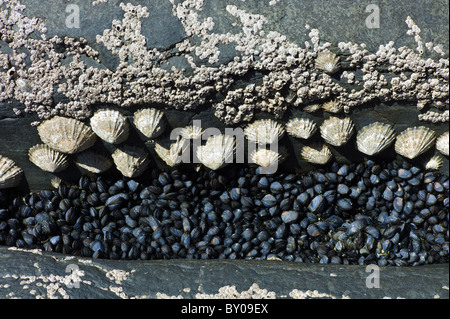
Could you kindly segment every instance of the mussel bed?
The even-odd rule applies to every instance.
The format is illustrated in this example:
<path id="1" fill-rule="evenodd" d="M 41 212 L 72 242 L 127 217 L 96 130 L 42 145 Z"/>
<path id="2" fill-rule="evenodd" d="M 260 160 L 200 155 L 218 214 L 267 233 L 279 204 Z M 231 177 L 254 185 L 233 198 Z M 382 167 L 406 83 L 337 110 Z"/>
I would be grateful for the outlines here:
<path id="1" fill-rule="evenodd" d="M 377 162 L 369 160 L 359 164 L 331 164 L 326 167 L 302 174 L 279 173 L 271 175 L 258 175 L 258 169 L 231 165 L 217 171 L 203 169 L 198 172 L 164 171 L 154 169 L 146 179 L 114 179 L 103 176 L 95 178 L 82 176 L 77 185 L 60 184 L 55 190 L 43 190 L 12 198 L 0 191 L 0 239 L 0 245 L 49 251 L 78 256 L 111 259 L 166 259 L 179 258 L 202 259 L 277 259 L 297 262 L 330 264 L 376 264 L 380 266 L 411 266 L 449 262 L 448 224 L 449 220 L 449 177 L 437 172 L 429 172 L 406 162 Z"/>

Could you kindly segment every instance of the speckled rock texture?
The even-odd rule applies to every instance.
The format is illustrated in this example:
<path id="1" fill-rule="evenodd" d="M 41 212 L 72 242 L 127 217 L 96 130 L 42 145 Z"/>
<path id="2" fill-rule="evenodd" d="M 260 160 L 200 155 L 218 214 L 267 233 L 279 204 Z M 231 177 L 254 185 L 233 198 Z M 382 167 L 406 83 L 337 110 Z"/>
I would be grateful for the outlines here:
<path id="1" fill-rule="evenodd" d="M 201 299 L 210 298 L 247 299 L 251 298 L 284 299 L 373 299 L 391 298 L 422 299 L 449 298 L 449 270 L 448 265 L 423 266 L 419 268 L 404 267 L 400 268 L 392 267 L 380 268 L 379 277 L 379 288 L 367 288 L 366 281 L 371 282 L 372 270 L 357 266 L 319 265 L 272 261 L 199 261 L 194 260 L 129 261 L 120 262 L 82 258 L 68 257 L 58 254 L 15 250 L 0 246 L 0 298 L 70 298 L 75 299 L 84 298 L 141 298 L 164 299 L 168 298 Z"/>

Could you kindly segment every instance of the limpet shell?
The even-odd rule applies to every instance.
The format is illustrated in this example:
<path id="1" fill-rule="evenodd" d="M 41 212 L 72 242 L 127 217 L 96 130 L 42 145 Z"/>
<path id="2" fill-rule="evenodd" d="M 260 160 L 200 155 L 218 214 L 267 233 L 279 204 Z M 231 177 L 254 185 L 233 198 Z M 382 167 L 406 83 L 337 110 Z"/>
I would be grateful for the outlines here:
<path id="1" fill-rule="evenodd" d="M 143 149 L 135 146 L 129 145 L 123 145 L 116 149 L 112 155 L 113 160 L 118 170 L 125 176 L 131 178 L 136 177 L 142 174 L 147 168 L 150 162 L 148 157 L 148 153 Z"/>
<path id="2" fill-rule="evenodd" d="M 442 167 L 443 163 L 443 161 L 441 157 L 437 155 L 435 155 L 426 163 L 425 168 L 427 170 L 438 170 Z"/>
<path id="3" fill-rule="evenodd" d="M 134 124 L 139 131 L 149 139 L 153 139 L 159 136 L 163 133 L 165 127 L 164 114 L 163 112 L 157 109 L 151 108 L 146 108 L 136 111 L 134 114 Z"/>
<path id="4" fill-rule="evenodd" d="M 284 134 L 285 130 L 282 125 L 270 119 L 265 119 L 263 120 L 258 120 L 250 124 L 244 129 L 244 133 L 249 141 L 260 144 L 271 144 L 278 141 Z"/>
<path id="5" fill-rule="evenodd" d="M 405 130 L 399 134 L 395 143 L 395 149 L 398 154 L 408 158 L 413 159 L 418 156 L 424 153 L 431 148 L 434 144 L 436 139 L 436 135 L 434 131 L 424 126 L 416 127 L 409 128 Z"/>
<path id="6" fill-rule="evenodd" d="M 273 151 L 269 149 L 258 149 L 260 150 L 255 150 L 251 153 L 250 157 L 253 163 L 263 167 L 268 167 L 272 165 L 276 164 L 280 161 L 282 157 L 280 153 Z"/>
<path id="7" fill-rule="evenodd" d="M 323 165 L 329 162 L 329 161 L 332 157 L 332 155 L 331 151 L 326 144 L 321 145 L 304 146 L 301 151 L 301 155 L 304 160 L 310 163 Z"/>
<path id="8" fill-rule="evenodd" d="M 0 155 L 0 189 L 3 189 L 15 187 L 20 183 L 23 176 L 23 170 L 16 165 L 14 161 L 6 157 Z"/>
<path id="9" fill-rule="evenodd" d="M 356 142 L 358 150 L 363 153 L 370 156 L 378 154 L 384 150 L 388 147 L 395 141 L 396 135 L 395 131 L 391 125 L 378 122 L 375 122 L 366 126 L 365 126 L 358 131 L 357 136 Z"/>
<path id="10" fill-rule="evenodd" d="M 317 126 L 315 122 L 313 120 L 305 118 L 293 118 L 288 121 L 286 125 L 286 130 L 288 134 L 292 136 L 297 138 L 308 139 L 317 131 Z"/>
<path id="11" fill-rule="evenodd" d="M 444 155 L 447 156 L 449 156 L 449 131 L 448 131 L 444 133 L 437 139 L 436 144 L 436 149 Z"/>
<path id="12" fill-rule="evenodd" d="M 120 113 L 119 111 L 107 109 L 103 109 L 98 111 L 91 117 L 90 122 L 91 127 L 94 132 L 98 136 L 103 140 L 109 143 L 115 144 L 119 144 L 123 142 L 128 138 L 129 134 L 129 124 L 127 118 Z"/>
<path id="13" fill-rule="evenodd" d="M 197 148 L 196 154 L 201 163 L 205 166 L 213 170 L 219 169 L 232 162 L 235 148 L 235 141 L 233 137 L 226 135 L 218 135 L 210 136 L 207 140 L 206 144 Z"/>
<path id="14" fill-rule="evenodd" d="M 93 145 L 96 140 L 96 136 L 90 127 L 82 122 L 75 119 L 56 116 L 41 123 L 37 128 L 39 136 L 44 143 L 53 149 L 63 153 L 70 154 L 80 152 L 87 149 Z"/>
<path id="15" fill-rule="evenodd" d="M 28 152 L 30 161 L 41 169 L 48 172 L 55 173 L 61 172 L 69 166 L 68 156 L 60 152 L 51 148 L 47 145 L 43 144 L 39 144 L 32 147 Z"/>
<path id="16" fill-rule="evenodd" d="M 339 56 L 327 50 L 328 51 L 320 52 L 318 55 L 316 59 L 315 64 L 316 69 L 322 70 L 323 71 L 328 74 L 333 74 L 339 71 L 341 67 L 340 60 Z"/>
<path id="17" fill-rule="evenodd" d="M 354 125 L 350 118 L 345 118 L 341 119 L 336 117 L 331 117 L 324 121 L 320 128 L 321 135 L 324 140 L 328 143 L 334 146 L 338 147 L 346 144 L 353 134 L 354 132 Z"/>
<path id="18" fill-rule="evenodd" d="M 343 106 L 342 102 L 336 100 L 332 100 L 323 104 L 322 107 L 326 112 L 333 113 L 339 113 L 343 110 Z"/>
<path id="19" fill-rule="evenodd" d="M 194 125 L 190 125 L 186 127 L 181 129 L 180 132 L 181 135 L 184 139 L 189 140 L 194 140 L 202 137 L 203 131 L 201 127 Z"/>
<path id="20" fill-rule="evenodd" d="M 164 148 L 164 147 L 157 143 L 155 143 L 155 151 L 162 160 L 168 165 L 172 167 L 173 167 L 177 165 L 181 162 L 181 158 L 182 154 L 186 149 L 188 145 L 187 140 L 183 138 L 179 138 L 178 140 L 170 145 L 169 149 Z"/>
<path id="21" fill-rule="evenodd" d="M 101 153 L 93 150 L 87 150 L 76 155 L 73 162 L 83 170 L 89 173 L 100 174 L 108 170 L 112 165 L 112 161 L 108 157 Z"/>

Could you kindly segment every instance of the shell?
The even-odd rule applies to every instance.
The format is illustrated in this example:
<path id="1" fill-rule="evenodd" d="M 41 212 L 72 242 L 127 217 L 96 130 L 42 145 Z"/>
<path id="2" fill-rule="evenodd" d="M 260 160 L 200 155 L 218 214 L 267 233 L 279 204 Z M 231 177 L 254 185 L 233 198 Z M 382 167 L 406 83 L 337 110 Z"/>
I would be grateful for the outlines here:
<path id="1" fill-rule="evenodd" d="M 437 139 L 436 144 L 436 149 L 444 155 L 449 156 L 449 131 L 448 131 L 444 133 Z"/>
<path id="2" fill-rule="evenodd" d="M 181 129 L 180 132 L 181 135 L 184 139 L 189 140 L 191 139 L 194 140 L 202 137 L 203 131 L 201 127 L 195 125 L 191 125 Z"/>
<path id="3" fill-rule="evenodd" d="M 434 156 L 426 163 L 425 168 L 427 170 L 438 170 L 442 167 L 443 163 L 443 161 L 441 157 L 437 155 L 435 156 Z"/>
<path id="4" fill-rule="evenodd" d="M 264 120 L 258 120 L 249 125 L 245 128 L 244 133 L 247 137 L 248 140 L 259 144 L 271 144 L 278 141 L 284 134 L 285 130 L 282 125 L 270 119 Z"/>
<path id="5" fill-rule="evenodd" d="M 219 169 L 232 162 L 235 146 L 235 141 L 233 137 L 226 135 L 215 135 L 208 138 L 206 144 L 197 148 L 196 154 L 201 163 L 205 166 L 213 170 Z"/>
<path id="6" fill-rule="evenodd" d="M 319 53 L 316 59 L 315 64 L 316 69 L 322 70 L 323 71 L 328 74 L 333 74 L 339 71 L 341 67 L 340 60 L 339 56 L 329 51 L 325 51 Z"/>
<path id="7" fill-rule="evenodd" d="M 120 113 L 119 111 L 107 109 L 103 109 L 98 111 L 94 114 L 90 120 L 90 124 L 93 131 L 103 140 L 109 143 L 115 144 L 119 144 L 123 142 L 128 138 L 129 134 L 129 124 L 127 118 Z"/>
<path id="8" fill-rule="evenodd" d="M 136 177 L 142 174 L 147 168 L 149 164 L 149 160 L 147 152 L 143 149 L 135 146 L 129 145 L 124 145 L 116 149 L 112 155 L 113 160 L 118 170 L 125 176 L 131 178 Z"/>
<path id="9" fill-rule="evenodd" d="M 60 152 L 51 148 L 47 145 L 39 144 L 32 147 L 28 152 L 30 161 L 41 169 L 48 172 L 55 173 L 61 172 L 69 166 L 68 156 Z"/>
<path id="10" fill-rule="evenodd" d="M 322 107 L 326 112 L 333 113 L 340 113 L 343 109 L 343 104 L 339 101 L 335 100 L 331 100 L 323 104 Z"/>
<path id="11" fill-rule="evenodd" d="M 280 153 L 271 150 L 265 149 L 258 149 L 260 150 L 255 150 L 251 153 L 250 157 L 253 163 L 263 167 L 268 167 L 274 164 L 279 162 L 282 157 Z"/>
<path id="12" fill-rule="evenodd" d="M 336 117 L 331 117 L 324 121 L 320 128 L 321 135 L 327 143 L 338 147 L 344 145 L 350 139 L 354 132 L 354 125 L 350 118 L 345 118 L 341 119 Z"/>
<path id="13" fill-rule="evenodd" d="M 176 142 L 171 144 L 169 148 L 169 149 L 164 148 L 164 147 L 157 143 L 155 143 L 155 151 L 162 160 L 168 165 L 172 167 L 176 166 L 177 165 L 181 162 L 181 154 L 186 150 L 188 145 L 187 141 L 183 138 L 179 138 Z"/>
<path id="14" fill-rule="evenodd" d="M 80 121 L 70 118 L 56 116 L 43 122 L 37 128 L 40 137 L 42 141 L 51 148 L 60 152 L 68 154 L 71 154 L 83 151 L 92 146 L 96 140 L 96 136 L 89 126 Z"/>
<path id="15" fill-rule="evenodd" d="M 288 134 L 297 138 L 308 139 L 317 131 L 317 127 L 316 123 L 312 120 L 305 118 L 294 118 L 290 120 L 289 120 L 287 124 L 286 125 L 286 130 Z"/>
<path id="16" fill-rule="evenodd" d="M 434 131 L 424 126 L 416 127 L 409 128 L 405 130 L 399 134 L 395 143 L 395 149 L 397 153 L 407 158 L 412 159 L 424 153 L 432 147 L 436 139 L 436 135 Z"/>
<path id="17" fill-rule="evenodd" d="M 146 108 L 136 111 L 134 114 L 134 124 L 139 131 L 149 139 L 153 139 L 159 136 L 163 133 L 165 127 L 164 114 L 163 112 L 157 109 L 151 108 Z"/>
<path id="18" fill-rule="evenodd" d="M 331 158 L 332 158 L 332 154 L 330 150 L 326 144 L 321 145 L 305 146 L 304 146 L 301 151 L 301 155 L 304 160 L 311 163 L 316 164 L 320 164 L 322 165 L 328 163 Z"/>
<path id="19" fill-rule="evenodd" d="M 303 108 L 303 111 L 310 113 L 313 113 L 321 109 L 323 107 L 319 104 L 312 104 L 310 105 L 309 105 Z"/>
<path id="20" fill-rule="evenodd" d="M 108 170 L 112 165 L 112 161 L 108 157 L 103 154 L 96 151 L 91 150 L 87 150 L 80 153 L 75 156 L 74 163 L 83 170 L 87 172 L 95 174 L 99 174 L 104 172 Z"/>
<path id="21" fill-rule="evenodd" d="M 360 129 L 357 134 L 357 138 L 356 142 L 358 150 L 363 153 L 370 156 L 378 154 L 384 150 L 388 147 L 395 141 L 396 135 L 395 131 L 391 125 L 378 122 L 375 122 Z"/>
<path id="22" fill-rule="evenodd" d="M 23 170 L 16 165 L 14 161 L 6 157 L 0 155 L 0 189 L 3 189 L 15 187 L 20 183 L 23 176 Z"/>

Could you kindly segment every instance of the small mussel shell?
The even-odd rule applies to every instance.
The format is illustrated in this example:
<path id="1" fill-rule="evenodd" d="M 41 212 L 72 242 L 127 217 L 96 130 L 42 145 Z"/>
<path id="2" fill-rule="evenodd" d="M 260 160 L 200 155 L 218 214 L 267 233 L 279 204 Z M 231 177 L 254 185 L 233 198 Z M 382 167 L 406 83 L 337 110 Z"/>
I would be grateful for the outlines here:
<path id="1" fill-rule="evenodd" d="M 359 151 L 365 154 L 370 156 L 375 155 L 381 152 L 388 147 L 394 142 L 396 137 L 396 133 L 392 126 L 388 124 L 384 124 L 379 122 L 376 122 L 363 127 L 359 130 L 357 134 L 357 147 Z"/>
<path id="2" fill-rule="evenodd" d="M 139 131 L 149 139 L 153 139 L 161 135 L 163 132 L 166 124 L 163 117 L 164 113 L 158 109 L 150 108 L 146 108 L 136 111 L 134 114 L 134 124 Z"/>
<path id="3" fill-rule="evenodd" d="M 23 174 L 23 170 L 15 164 L 15 162 L 8 158 L 0 155 L 0 189 L 11 188 L 17 186 L 20 182 L 22 178 Z"/>
<path id="4" fill-rule="evenodd" d="M 112 155 L 113 160 L 118 170 L 125 176 L 131 178 L 136 177 L 142 174 L 147 168 L 149 164 L 149 160 L 147 152 L 145 150 L 135 146 L 129 145 L 125 145 L 118 148 Z"/>
<path id="5" fill-rule="evenodd" d="M 436 139 L 436 135 L 434 131 L 424 126 L 416 127 L 409 128 L 405 130 L 399 134 L 395 143 L 395 150 L 398 154 L 408 158 L 413 159 L 420 155 L 424 153 L 432 147 Z"/>
<path id="6" fill-rule="evenodd" d="M 43 122 L 37 128 L 39 136 L 44 143 L 50 147 L 62 153 L 71 154 L 83 151 L 92 146 L 96 140 L 96 136 L 90 127 L 82 122 L 75 119 L 56 116 Z"/>
<path id="7" fill-rule="evenodd" d="M 94 132 L 98 136 L 103 140 L 109 143 L 115 144 L 119 144 L 123 142 L 128 138 L 129 134 L 129 123 L 126 117 L 122 115 L 119 111 L 107 109 L 103 109 L 98 111 L 91 117 L 90 122 L 91 127 Z"/>
<path id="8" fill-rule="evenodd" d="M 32 147 L 29 151 L 29 160 L 37 166 L 43 170 L 48 172 L 55 173 L 61 172 L 69 166 L 68 157 L 64 154 L 49 147 L 43 144 L 39 144 Z"/>
<path id="9" fill-rule="evenodd" d="M 74 163 L 83 170 L 87 172 L 95 174 L 99 174 L 104 172 L 108 170 L 112 165 L 112 161 L 105 155 L 96 151 L 92 150 L 87 150 L 75 155 Z"/>

